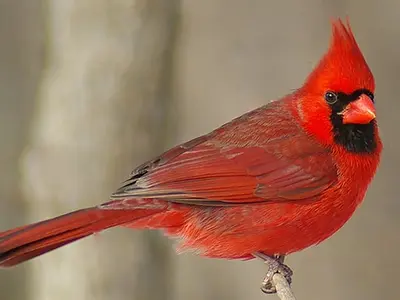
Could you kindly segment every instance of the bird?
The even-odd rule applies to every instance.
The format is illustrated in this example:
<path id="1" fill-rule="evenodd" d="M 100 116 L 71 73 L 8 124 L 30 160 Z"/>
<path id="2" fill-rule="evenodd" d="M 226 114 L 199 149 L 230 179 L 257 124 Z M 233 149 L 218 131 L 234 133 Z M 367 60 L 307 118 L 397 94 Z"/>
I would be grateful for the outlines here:
<path id="1" fill-rule="evenodd" d="M 378 167 L 383 147 L 377 126 L 374 92 L 375 79 L 356 41 L 349 22 L 338 18 L 331 21 L 331 38 L 329 47 L 299 88 L 279 99 L 273 100 L 226 123 L 210 132 L 178 145 L 137 167 L 105 203 L 75 211 L 50 219 L 8 230 L 0 233 L 0 268 L 11 267 L 73 242 L 110 228 L 118 226 L 136 229 L 159 229 L 168 237 L 179 238 L 178 251 L 194 250 L 203 257 L 244 260 L 260 258 L 269 266 L 262 287 L 265 293 L 276 293 L 272 278 L 278 272 L 291 284 L 293 271 L 283 262 L 286 256 L 322 242 L 339 230 L 351 217 L 363 200 Z"/>

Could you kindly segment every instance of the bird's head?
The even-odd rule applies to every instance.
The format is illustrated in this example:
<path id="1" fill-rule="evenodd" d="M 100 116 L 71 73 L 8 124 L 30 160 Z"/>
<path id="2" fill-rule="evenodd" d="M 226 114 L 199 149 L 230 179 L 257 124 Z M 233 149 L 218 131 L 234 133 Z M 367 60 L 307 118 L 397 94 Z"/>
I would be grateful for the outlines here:
<path id="1" fill-rule="evenodd" d="M 332 34 L 330 47 L 298 92 L 300 114 L 307 130 L 318 138 L 324 144 L 339 144 L 351 152 L 366 153 L 373 152 L 377 147 L 374 97 L 375 85 L 374 78 L 355 39 L 348 22 L 345 26 L 341 20 L 337 20 L 332 23 Z"/>

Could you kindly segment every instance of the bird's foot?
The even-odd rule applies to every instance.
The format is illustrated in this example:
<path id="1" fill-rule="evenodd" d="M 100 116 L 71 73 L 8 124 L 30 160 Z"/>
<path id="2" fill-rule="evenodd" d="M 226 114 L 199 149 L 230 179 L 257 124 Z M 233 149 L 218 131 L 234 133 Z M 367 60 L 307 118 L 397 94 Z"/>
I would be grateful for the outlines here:
<path id="1" fill-rule="evenodd" d="M 284 264 L 284 255 L 274 255 L 273 257 L 266 255 L 262 253 L 258 253 L 254 255 L 263 260 L 268 266 L 268 270 L 264 279 L 261 286 L 262 291 L 267 294 L 272 294 L 276 293 L 276 289 L 273 282 L 273 276 L 277 273 L 281 274 L 287 281 L 291 285 L 293 272 L 288 266 Z"/>

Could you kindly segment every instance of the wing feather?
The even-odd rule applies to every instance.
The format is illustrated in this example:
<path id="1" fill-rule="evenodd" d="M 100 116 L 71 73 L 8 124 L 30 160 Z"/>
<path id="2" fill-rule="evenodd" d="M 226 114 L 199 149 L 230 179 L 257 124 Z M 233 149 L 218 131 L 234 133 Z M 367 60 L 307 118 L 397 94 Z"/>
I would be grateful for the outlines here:
<path id="1" fill-rule="evenodd" d="M 213 206 L 286 201 L 312 201 L 337 180 L 337 170 L 328 149 L 315 142 L 299 128 L 297 123 L 285 115 L 270 115 L 268 108 L 263 111 L 254 111 L 249 115 L 233 121 L 229 127 L 224 126 L 207 135 L 202 136 L 171 149 L 159 157 L 144 164 L 135 170 L 125 184 L 112 195 L 112 199 L 156 198 L 171 202 L 199 205 Z M 270 120 L 280 120 L 279 126 L 271 126 Z M 249 128 L 258 128 L 260 132 L 248 132 Z"/>

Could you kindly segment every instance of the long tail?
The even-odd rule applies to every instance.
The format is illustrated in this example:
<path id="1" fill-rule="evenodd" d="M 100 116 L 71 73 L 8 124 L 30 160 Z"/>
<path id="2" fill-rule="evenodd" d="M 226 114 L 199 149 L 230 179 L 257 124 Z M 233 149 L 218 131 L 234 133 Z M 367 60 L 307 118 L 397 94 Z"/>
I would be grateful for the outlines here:
<path id="1" fill-rule="evenodd" d="M 18 264 L 68 244 L 108 228 L 131 222 L 154 213 L 148 210 L 110 210 L 93 207 L 80 210 L 51 219 L 17 228 L 0 233 L 0 267 L 10 267 Z"/>

